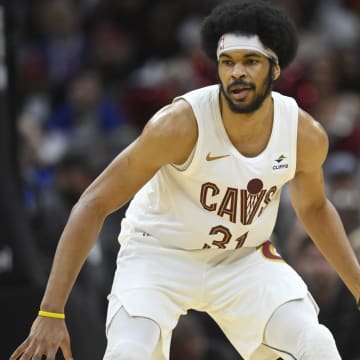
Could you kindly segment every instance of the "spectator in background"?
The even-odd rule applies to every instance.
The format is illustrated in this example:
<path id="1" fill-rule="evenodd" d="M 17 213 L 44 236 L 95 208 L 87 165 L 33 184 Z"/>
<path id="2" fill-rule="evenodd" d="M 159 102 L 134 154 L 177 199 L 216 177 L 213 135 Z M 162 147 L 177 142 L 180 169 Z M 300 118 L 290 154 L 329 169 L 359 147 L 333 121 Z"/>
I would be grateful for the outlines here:
<path id="1" fill-rule="evenodd" d="M 53 175 L 53 169 L 67 152 L 75 152 L 85 157 L 89 157 L 98 168 L 102 168 L 119 151 L 128 144 L 135 135 L 135 131 L 130 127 L 120 109 L 112 98 L 107 96 L 99 77 L 95 72 L 84 70 L 75 77 L 69 85 L 66 101 L 54 109 L 46 121 L 43 115 L 39 115 L 40 111 L 25 109 L 19 121 L 19 126 L 23 137 L 21 151 L 22 174 L 24 181 L 24 190 L 26 197 L 26 205 L 31 212 L 36 210 L 41 193 L 52 187 Z"/>
<path id="2" fill-rule="evenodd" d="M 326 42 L 336 48 L 344 48 L 354 46 L 357 44 L 360 39 L 360 22 L 358 16 L 353 12 L 352 12 L 342 4 L 343 0 L 321 0 L 319 8 L 317 13 L 316 22 L 314 22 L 313 30 L 328 41 Z"/>
<path id="3" fill-rule="evenodd" d="M 45 125 L 42 153 L 40 155 L 46 165 L 53 163 L 69 148 L 78 149 L 91 156 L 98 156 L 100 163 L 104 164 L 122 147 L 121 126 L 125 124 L 126 120 L 120 109 L 113 100 L 106 95 L 101 81 L 97 73 L 89 71 L 83 71 L 74 78 L 70 83 L 67 95 L 66 101 L 54 110 Z"/>
<path id="4" fill-rule="evenodd" d="M 337 339 L 338 348 L 344 360 L 355 360 L 360 359 L 360 353 L 357 348 L 360 325 L 357 312 L 351 305 L 352 300 L 339 278 L 310 239 L 305 234 L 302 227 L 297 221 L 293 227 L 287 246 L 288 254 L 292 254 L 289 261 L 305 280 L 321 309 L 319 316 L 320 321 L 330 328 Z M 350 241 L 358 258 L 360 253 L 359 229 L 360 213 L 359 160 L 352 154 L 347 152 L 334 152 L 329 155 L 324 165 L 324 171 L 329 199 L 331 200 L 339 213 Z"/>
<path id="5" fill-rule="evenodd" d="M 49 0 L 39 7 L 40 1 L 26 2 L 17 14 L 24 14 L 32 9 L 36 16 L 19 30 L 28 38 L 19 48 L 22 66 L 18 86 L 22 86 L 23 108 L 19 123 L 23 138 L 19 141 L 22 155 L 21 165 L 26 183 L 30 185 L 25 193 L 27 204 L 34 212 L 30 215 L 38 214 L 39 196 L 44 200 L 54 188 L 52 173 L 44 168 L 44 159 L 39 157 L 39 151 L 46 160 L 55 154 L 48 153 L 50 146 L 45 150 L 43 139 L 43 125 L 63 102 L 68 84 L 75 74 L 82 71 L 89 60 L 105 83 L 104 92 L 116 95 L 120 88 L 120 104 L 125 103 L 128 117 L 132 124 L 143 125 L 152 113 L 168 102 L 179 90 L 178 86 L 191 88 L 208 80 L 212 70 L 203 60 L 203 55 L 197 46 L 197 39 L 192 37 L 203 14 L 198 9 L 206 11 L 220 0 L 194 2 L 189 0 L 181 2 L 181 6 L 167 5 L 171 9 L 171 14 L 161 11 L 162 1 L 155 1 L 157 5 L 155 11 L 148 11 L 152 5 L 145 0 L 118 1 L 114 0 L 96 0 L 72 2 L 67 0 Z M 340 37 L 330 35 L 343 29 L 360 34 L 352 24 L 358 22 L 360 12 L 358 0 L 329 1 L 325 0 L 272 0 L 277 4 L 286 8 L 297 24 L 305 49 L 301 48 L 298 58 L 283 73 L 276 90 L 296 98 L 299 104 L 312 113 L 319 100 L 316 88 L 312 82 L 312 76 L 305 78 L 306 70 L 314 50 L 319 53 L 327 39 L 327 49 L 335 49 L 341 58 L 341 64 L 326 71 L 331 80 L 341 77 L 335 89 L 330 88 L 338 98 L 344 86 L 356 96 L 359 88 L 359 48 L 356 42 L 348 42 L 348 37 L 341 31 L 342 44 L 348 45 L 339 51 L 332 40 Z M 100 234 L 100 243 L 105 246 L 93 258 L 94 262 L 102 252 L 110 265 L 115 252 L 113 237 L 118 231 L 117 214 L 111 221 L 106 234 Z M 285 193 L 279 208 L 284 207 L 281 226 L 286 227 L 275 233 L 281 242 L 282 253 L 292 255 L 291 246 L 285 240 L 293 221 L 294 215 L 286 205 L 287 198 Z M 347 149 L 353 152 L 360 144 L 359 137 L 352 137 L 352 142 L 336 142 L 338 149 Z M 99 133 L 99 142 L 91 148 L 88 157 L 92 157 L 95 152 L 103 152 L 102 139 L 105 133 Z M 133 137 L 134 131 L 125 131 L 124 126 L 119 137 L 120 145 Z M 68 151 L 64 148 L 53 160 L 53 166 L 60 170 L 58 163 Z M 323 60 L 319 58 L 321 64 L 314 64 L 316 76 L 324 75 Z M 160 76 L 168 71 L 176 74 L 170 88 L 168 80 Z M 58 190 L 56 195 L 63 204 L 71 198 Z M 345 11 L 341 3 L 358 12 L 348 21 L 349 11 Z M 146 68 L 147 83 L 140 77 L 133 75 Z M 31 37 L 30 27 L 39 27 L 38 38 Z M 92 344 L 76 343 L 74 349 L 91 348 Z M 87 23 L 82 22 L 85 7 L 90 15 Z M 50 222 L 62 222 L 62 217 L 54 216 Z M 338 130 L 343 131 L 349 130 L 340 121 Z M 149 55 L 160 55 L 155 61 L 149 61 Z M 340 26 L 334 26 L 334 22 L 327 20 L 330 15 Z M 35 223 L 35 234 L 39 234 L 38 222 Z M 357 360 L 354 354 L 344 360 Z M 321 94 L 319 108 L 326 97 Z M 111 275 L 114 268 L 110 267 L 105 272 Z M 359 99 L 355 99 L 350 108 L 359 103 Z M 335 143 L 332 139 L 331 150 L 335 151 Z M 89 354 L 79 358 L 92 359 Z M 330 5 L 332 11 L 322 11 Z M 322 18 L 314 32 L 320 14 Z M 165 18 L 167 27 L 159 20 Z M 350 118 L 354 119 L 354 112 L 350 111 Z M 126 71 L 129 62 L 132 71 Z M 106 292 L 106 280 L 102 291 Z M 353 322 L 358 320 L 354 313 Z M 75 322 L 78 317 L 71 315 Z M 359 120 L 349 122 L 359 124 Z"/>
<path id="6" fill-rule="evenodd" d="M 191 90 L 191 88 L 199 87 L 213 84 L 216 80 L 216 68 L 214 63 L 207 58 L 202 50 L 199 33 L 202 21 L 202 17 L 191 15 L 183 20 L 177 29 L 177 38 L 181 48 L 181 51 L 190 64 L 193 71 L 192 72 L 193 79 L 187 84 L 187 90 Z"/>
<path id="7" fill-rule="evenodd" d="M 170 360 L 177 360 L 239 360 L 240 357 L 232 347 L 228 345 L 228 339 L 220 339 L 213 337 L 209 337 L 206 333 L 205 325 L 199 317 L 197 312 L 191 311 L 185 316 L 181 316 L 178 324 L 173 333 L 170 352 L 171 354 Z"/>
<path id="8" fill-rule="evenodd" d="M 98 25 L 92 30 L 90 40 L 90 49 L 89 47 L 91 65 L 96 69 L 107 88 L 116 95 L 116 93 L 122 90 L 127 81 L 128 74 L 134 67 L 134 61 L 133 61 L 136 49 L 133 36 L 125 29 L 110 22 L 105 22 Z"/>
<path id="9" fill-rule="evenodd" d="M 325 163 L 324 168 L 326 178 L 329 197 L 337 209 L 344 225 L 346 232 L 350 235 L 355 229 L 359 227 L 360 219 L 360 197 L 359 174 L 359 163 L 357 158 L 353 154 L 346 152 L 335 152 L 330 155 Z"/>
<path id="10" fill-rule="evenodd" d="M 19 131 L 22 137 L 20 159 L 22 166 L 22 173 L 25 183 L 26 202 L 28 206 L 33 202 L 34 192 L 38 192 L 47 185 L 51 178 L 49 172 L 45 169 L 52 154 L 44 154 L 50 150 L 48 145 L 44 150 L 44 127 L 47 120 L 56 106 L 64 100 L 66 88 L 70 79 L 85 65 L 86 43 L 86 36 L 81 21 L 81 8 L 76 6 L 71 0 L 51 0 L 46 2 L 37 2 L 30 7 L 33 12 L 30 16 L 31 26 L 37 27 L 38 32 L 37 36 L 29 38 L 17 51 L 19 66 L 19 81 L 21 110 L 19 116 L 18 125 Z"/>
<path id="11" fill-rule="evenodd" d="M 188 314 L 186 317 L 182 316 L 179 321 L 177 328 L 174 332 L 171 344 L 171 348 L 172 360 L 185 360 L 189 359 L 196 360 L 205 360 L 204 356 L 206 345 L 206 339 L 204 330 L 201 325 L 193 314 Z"/>
<path id="12" fill-rule="evenodd" d="M 84 66 L 87 48 L 86 39 L 86 35 L 81 26 L 81 11 L 72 0 L 52 0 L 44 4 L 43 22 L 44 40 L 39 46 L 39 50 L 45 62 L 54 103 L 60 102 L 63 98 L 64 94 L 64 90 L 68 81 Z"/>
<path id="13" fill-rule="evenodd" d="M 42 255 L 45 267 L 49 272 L 53 254 L 57 245 L 58 239 L 73 207 L 83 192 L 95 178 L 99 172 L 97 160 L 84 153 L 68 150 L 54 167 L 54 176 L 51 185 L 41 192 L 37 201 L 37 206 L 31 215 L 31 223 L 39 250 Z M 115 261 L 119 246 L 114 246 L 113 239 L 113 234 L 119 231 L 119 222 L 125 209 L 116 212 L 107 219 L 99 235 L 99 240 L 90 255 L 80 278 L 80 286 L 93 294 L 100 306 L 102 314 L 105 318 L 106 302 L 106 295 L 111 285 L 115 265 L 111 261 Z"/>
<path id="14" fill-rule="evenodd" d="M 166 58 L 152 58 L 145 62 L 145 64 L 132 72 L 129 78 L 129 87 L 127 93 L 121 97 L 121 102 L 125 109 L 130 123 L 135 125 L 139 130 L 143 127 L 151 115 L 159 109 L 169 103 L 172 99 L 180 94 L 195 88 L 212 84 L 216 81 L 216 69 L 214 63 L 207 58 L 201 49 L 199 34 L 201 22 L 199 17 L 191 16 L 183 21 L 178 27 L 176 38 L 180 46 L 180 51 L 177 55 Z"/>
<path id="15" fill-rule="evenodd" d="M 68 81 L 84 66 L 86 57 L 87 47 L 87 38 L 81 23 L 81 7 L 75 5 L 72 0 L 50 0 L 50 1 L 39 3 L 36 21 L 40 21 L 40 36 L 35 42 L 28 44 L 27 48 L 23 56 L 23 67 L 27 66 L 35 61 L 42 66 L 46 74 L 52 102 L 56 104 L 64 100 L 64 90 Z"/>
<path id="16" fill-rule="evenodd" d="M 337 340 L 337 344 L 343 360 L 355 360 L 360 359 L 360 353 L 358 347 L 358 335 L 360 328 L 360 324 L 357 310 L 351 306 L 352 301 L 351 297 L 341 282 L 339 277 L 310 239 L 301 228 L 292 240 L 296 243 L 296 248 L 291 263 L 303 278 L 310 290 L 320 308 L 319 316 L 319 320 L 332 331 Z"/>
<path id="17" fill-rule="evenodd" d="M 167 59 L 150 60 L 131 74 L 129 78 L 129 86 L 127 91 L 120 99 L 121 104 L 124 108 L 130 124 L 135 126 L 140 131 L 154 112 L 158 111 L 162 107 L 169 103 L 173 98 L 183 92 L 192 89 L 195 85 L 197 78 L 195 74 L 195 70 L 189 60 L 184 56 L 178 56 Z"/>
<path id="18" fill-rule="evenodd" d="M 186 102 L 170 105 L 154 117 L 140 137 L 116 159 L 88 189 L 74 208 L 62 236 L 42 306 L 49 311 L 62 310 L 76 276 L 102 225 L 105 216 L 129 200 L 140 189 L 127 213 L 129 232 L 123 229 L 119 239 L 124 248 L 120 255 L 109 306 L 108 327 L 109 343 L 105 357 L 167 358 L 169 339 L 180 314 L 191 308 L 207 311 L 217 321 L 239 352 L 249 358 L 266 353 L 269 358 L 302 356 L 312 358 L 323 357 L 340 358 L 330 332 L 318 324 L 313 305 L 306 295 L 306 286 L 285 264 L 263 259 L 282 260 L 271 247 L 259 246 L 263 241 L 267 244 L 276 218 L 281 186 L 292 178 L 292 204 L 317 245 L 321 248 L 356 298 L 359 269 L 336 212 L 324 194 L 321 166 L 327 151 L 327 137 L 312 118 L 300 110 L 294 101 L 271 92 L 272 83 L 295 55 L 297 42 L 294 29 L 288 19 L 266 2 L 227 3 L 215 9 L 202 25 L 202 38 L 206 54 L 217 62 L 222 94 L 216 85 L 183 95 Z M 11 358 L 15 359 L 25 351 L 27 356 L 53 353 L 61 345 L 65 356 L 72 358 L 65 324 L 37 318 L 28 341 L 23 343 Z M 209 178 L 213 181 L 211 197 L 226 189 L 219 211 L 205 201 Z M 216 160 L 229 156 L 230 166 L 225 163 L 202 173 L 204 163 L 197 159 Z M 182 256 L 189 256 L 192 266 L 185 266 L 183 270 L 200 266 L 200 278 L 177 270 L 183 265 Z M 180 274 L 195 280 L 194 288 L 185 280 L 186 287 L 182 290 L 175 286 L 170 273 L 176 277 Z M 203 209 L 216 212 L 208 215 L 203 224 L 195 225 L 189 211 L 204 216 Z M 241 201 L 240 220 L 237 215 L 237 187 L 246 200 Z M 204 252 L 215 247 L 235 251 L 216 254 Z M 204 244 L 203 235 L 218 235 L 219 231 L 224 237 L 219 240 L 210 239 Z M 239 284 L 241 274 L 243 283 L 234 294 L 229 283 L 233 280 Z M 63 313 L 39 312 L 40 316 L 66 317 Z M 235 276 L 232 267 L 245 265 L 246 271 Z M 209 150 L 216 146 L 216 151 L 228 155 L 210 156 Z M 300 315 L 293 323 L 288 323 L 288 314 Z M 167 249 L 175 254 L 178 261 L 169 260 Z M 249 160 L 265 152 L 270 156 L 259 156 L 255 165 Z M 222 226 L 209 227 L 220 221 L 216 216 L 224 217 Z M 260 271 L 262 266 L 267 268 L 260 277 L 250 271 Z M 146 298 L 154 296 L 154 301 L 141 301 L 144 290 Z M 287 126 L 279 125 L 282 115 L 287 119 Z M 279 163 L 288 158 L 283 165 L 268 166 L 271 161 Z M 229 191 L 236 181 L 236 190 L 230 198 Z M 271 171 L 281 168 L 285 171 L 275 176 Z M 299 149 L 296 163 L 296 138 L 298 134 Z M 214 273 L 223 272 L 218 280 L 211 273 L 211 266 Z M 159 250 L 159 257 L 151 255 L 152 240 L 155 254 Z M 192 250 L 202 249 L 205 259 Z M 285 328 L 290 334 L 285 340 L 282 334 Z M 249 319 L 255 323 L 250 328 L 246 325 Z M 195 228 L 199 235 L 189 238 Z M 275 271 L 278 278 L 271 286 L 268 280 L 274 281 Z M 139 249 L 147 246 L 144 257 Z M 247 129 L 249 118 L 255 123 Z M 292 139 L 288 142 L 278 141 L 286 137 Z M 262 35 L 268 46 L 261 44 Z M 320 229 L 324 221 L 327 231 Z M 190 112 L 189 103 L 193 106 L 194 114 Z M 229 279 L 223 280 L 227 269 Z M 244 253 L 239 250 L 246 242 Z M 220 144 L 214 142 L 218 135 Z M 206 294 L 214 296 L 213 302 Z M 181 200 L 185 210 L 181 210 Z"/>
<path id="19" fill-rule="evenodd" d="M 38 201 L 37 207 L 32 217 L 32 223 L 35 237 L 43 255 L 47 270 L 50 271 L 50 267 L 52 255 L 56 248 L 58 238 L 73 206 L 76 202 L 81 194 L 93 180 L 97 174 L 97 170 L 92 163 L 90 158 L 84 154 L 80 154 L 70 151 L 63 155 L 54 167 L 54 174 L 52 184 L 41 192 Z M 51 220 L 56 219 L 56 221 Z"/>
<path id="20" fill-rule="evenodd" d="M 148 8 L 146 17 L 144 21 L 144 31 L 143 35 L 144 41 L 148 45 L 140 49 L 141 55 L 150 58 L 168 58 L 177 55 L 179 52 L 179 45 L 176 40 L 176 33 L 181 17 L 182 12 L 181 10 L 182 6 L 181 2 L 172 2 L 155 2 Z"/>
<path id="21" fill-rule="evenodd" d="M 66 222 L 72 208 L 81 194 L 93 180 L 98 172 L 97 165 L 92 162 L 92 158 L 81 152 L 67 151 L 55 165 L 52 184 L 39 193 L 36 206 L 30 215 L 30 222 L 42 264 L 48 274 L 49 273 L 54 252 L 56 248 L 58 239 Z M 105 349 L 105 338 L 102 324 L 105 320 L 106 308 L 104 296 L 111 283 L 112 273 L 108 273 L 108 266 L 102 250 L 104 238 L 110 226 L 115 226 L 109 220 L 99 236 L 99 241 L 92 251 L 83 268 L 74 292 L 70 298 L 68 310 L 74 318 L 69 320 L 69 330 L 72 335 L 75 358 L 93 360 L 100 359 Z M 88 331 L 87 336 L 82 335 L 84 327 Z M 117 217 L 117 226 L 119 220 Z"/>
<path id="22" fill-rule="evenodd" d="M 336 70 L 341 67 L 341 58 L 333 51 L 327 51 L 322 53 L 318 53 L 309 59 L 307 63 L 306 70 L 308 80 L 313 89 L 313 103 L 310 109 L 311 112 L 325 128 L 329 134 L 331 147 L 332 151 L 338 150 L 349 151 L 359 156 L 360 154 L 360 94 L 350 90 L 342 86 L 341 71 Z"/>

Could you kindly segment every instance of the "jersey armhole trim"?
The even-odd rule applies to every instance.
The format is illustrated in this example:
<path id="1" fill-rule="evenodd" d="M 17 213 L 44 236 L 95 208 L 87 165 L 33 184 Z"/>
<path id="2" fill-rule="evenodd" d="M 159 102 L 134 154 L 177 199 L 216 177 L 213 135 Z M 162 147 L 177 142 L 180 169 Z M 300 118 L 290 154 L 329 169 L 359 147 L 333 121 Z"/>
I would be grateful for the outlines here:
<path id="1" fill-rule="evenodd" d="M 173 102 L 180 100 L 184 100 L 190 105 L 193 112 L 195 118 L 198 131 L 197 141 L 196 142 L 193 149 L 184 163 L 180 164 L 169 163 L 168 165 L 173 169 L 177 171 L 184 173 L 182 174 L 193 173 L 196 169 L 196 165 L 198 164 L 201 151 L 198 150 L 201 149 L 201 144 L 200 144 L 202 136 L 202 130 L 198 120 L 196 106 L 189 101 L 185 96 L 179 96 L 174 99 Z"/>

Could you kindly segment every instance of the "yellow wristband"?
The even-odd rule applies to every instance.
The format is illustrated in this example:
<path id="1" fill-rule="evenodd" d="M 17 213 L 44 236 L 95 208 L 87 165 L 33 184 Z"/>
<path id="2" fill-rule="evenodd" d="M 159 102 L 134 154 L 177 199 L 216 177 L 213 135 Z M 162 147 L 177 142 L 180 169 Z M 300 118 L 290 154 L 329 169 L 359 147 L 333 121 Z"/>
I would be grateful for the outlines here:
<path id="1" fill-rule="evenodd" d="M 40 310 L 38 313 L 39 316 L 47 317 L 52 318 L 61 319 L 65 319 L 65 315 L 64 313 L 60 313 L 50 312 Z"/>

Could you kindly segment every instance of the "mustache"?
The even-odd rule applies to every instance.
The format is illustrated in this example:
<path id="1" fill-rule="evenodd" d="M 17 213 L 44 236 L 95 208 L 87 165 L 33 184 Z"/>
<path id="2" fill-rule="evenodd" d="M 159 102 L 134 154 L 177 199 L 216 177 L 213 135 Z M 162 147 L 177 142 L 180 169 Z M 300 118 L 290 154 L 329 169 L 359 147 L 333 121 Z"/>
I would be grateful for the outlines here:
<path id="1" fill-rule="evenodd" d="M 230 84 L 227 86 L 227 90 L 228 92 L 231 91 L 232 87 L 237 86 L 242 86 L 247 87 L 253 90 L 255 89 L 255 85 L 253 83 L 245 81 L 246 80 L 241 79 L 239 80 L 235 80 Z"/>

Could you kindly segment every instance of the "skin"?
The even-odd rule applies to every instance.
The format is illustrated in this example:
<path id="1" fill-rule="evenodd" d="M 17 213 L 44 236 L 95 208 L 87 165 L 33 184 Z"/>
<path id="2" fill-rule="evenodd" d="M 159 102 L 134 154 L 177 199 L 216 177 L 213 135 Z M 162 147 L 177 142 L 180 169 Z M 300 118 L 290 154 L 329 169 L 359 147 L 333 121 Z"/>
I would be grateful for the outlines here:
<path id="1" fill-rule="evenodd" d="M 197 127 L 193 112 L 187 102 L 179 101 L 162 109 L 148 122 L 139 138 L 115 158 L 83 194 L 73 209 L 59 242 L 48 284 L 40 308 L 46 311 L 62 313 L 74 282 L 87 256 L 97 237 L 106 216 L 125 204 L 157 171 L 162 166 L 169 163 L 182 164 L 189 156 L 197 140 Z M 325 195 L 322 166 L 328 152 L 328 140 L 323 128 L 308 114 L 299 109 L 298 141 L 297 146 L 298 155 L 296 174 L 290 185 L 292 203 L 297 215 L 316 245 L 335 269 L 356 299 L 360 297 L 360 268 L 349 243 L 337 212 Z M 221 93 L 220 100 L 223 123 L 230 139 L 239 152 L 248 157 L 255 156 L 264 150 L 271 134 L 273 119 L 273 102 L 270 94 L 266 95 L 257 111 L 234 112 L 229 106 L 228 100 Z M 249 108 L 256 98 L 263 93 L 269 77 L 270 65 L 269 60 L 262 55 L 244 50 L 234 50 L 226 53 L 220 57 L 218 68 L 219 78 L 225 90 L 235 81 L 241 80 L 254 85 L 250 91 L 238 95 L 227 93 L 234 106 L 242 110 Z M 46 354 L 48 360 L 54 360 L 57 349 L 61 347 L 66 360 L 72 359 L 68 332 L 64 320 L 36 317 L 28 338 L 15 351 L 9 360 L 41 359 L 41 354 Z M 270 76 L 275 80 L 280 76 L 280 68 L 276 63 Z"/>

